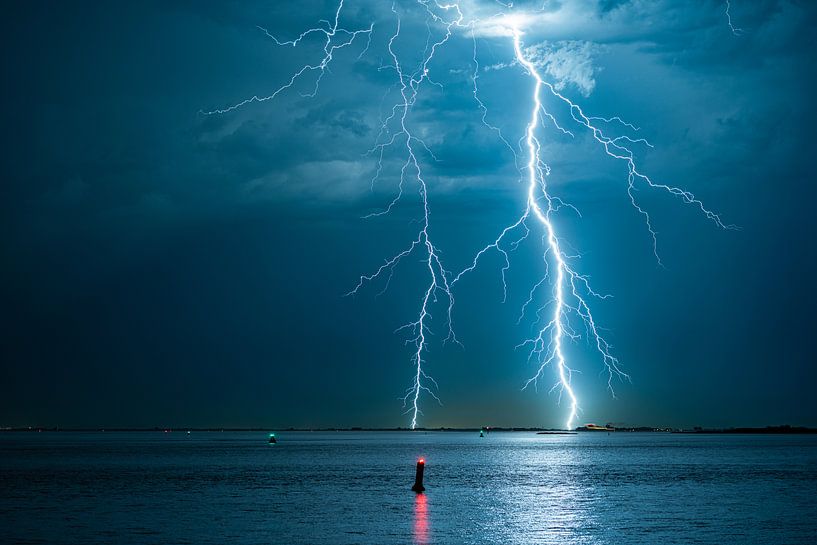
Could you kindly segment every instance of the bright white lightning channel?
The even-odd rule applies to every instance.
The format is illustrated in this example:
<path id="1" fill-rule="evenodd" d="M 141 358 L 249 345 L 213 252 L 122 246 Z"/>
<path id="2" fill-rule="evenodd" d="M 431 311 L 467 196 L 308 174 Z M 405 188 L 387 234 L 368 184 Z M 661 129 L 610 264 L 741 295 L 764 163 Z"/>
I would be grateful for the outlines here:
<path id="1" fill-rule="evenodd" d="M 553 315 L 546 329 L 541 330 L 539 336 L 534 342 L 534 350 L 545 333 L 547 328 L 551 329 L 552 354 L 543 361 L 536 376 L 532 380 L 536 380 L 549 361 L 555 360 L 561 385 L 569 400 L 570 408 L 566 423 L 566 429 L 572 429 L 578 406 L 578 401 L 570 381 L 571 371 L 567 366 L 563 352 L 562 343 L 565 332 L 563 321 L 565 306 L 564 286 L 567 275 L 573 276 L 564 259 L 550 216 L 553 209 L 553 203 L 548 194 L 544 176 L 546 172 L 541 169 L 539 155 L 540 145 L 535 135 L 539 120 L 541 107 L 540 94 L 543 81 L 533 64 L 524 57 L 521 47 L 521 33 L 515 28 L 513 34 L 514 49 L 517 61 L 529 72 L 535 81 L 530 120 L 528 124 L 525 138 L 528 154 L 528 193 L 527 202 L 528 210 L 532 210 L 537 219 L 545 226 L 548 248 L 552 255 L 556 265 L 555 291 L 554 296 L 555 301 Z M 540 188 L 547 207 L 544 212 L 537 201 Z M 588 311 L 588 317 L 593 320 Z"/>
<path id="2" fill-rule="evenodd" d="M 393 47 L 401 37 L 402 20 L 394 4 L 395 29 L 387 44 L 389 62 L 379 69 L 395 71 L 400 96 L 385 117 L 369 155 L 377 157 L 372 186 L 379 181 L 386 152 L 394 148 L 403 157 L 396 197 L 382 210 L 368 217 L 388 214 L 404 196 L 404 190 L 409 183 L 415 183 L 423 209 L 417 234 L 407 245 L 370 274 L 361 276 L 349 294 L 355 294 L 367 284 L 382 278 L 387 290 L 395 268 L 407 257 L 419 252 L 429 278 L 420 298 L 418 317 L 396 330 L 410 333 L 406 343 L 412 346 L 413 380 L 403 399 L 414 430 L 419 422 L 421 393 L 426 393 L 439 402 L 436 382 L 425 372 L 425 359 L 428 351 L 432 307 L 442 299 L 446 308 L 447 340 L 458 342 L 451 323 L 454 306 L 453 290 L 463 277 L 476 269 L 485 254 L 494 250 L 502 256 L 503 293 L 508 294 L 505 275 L 510 266 L 509 255 L 531 232 L 528 222 L 535 222 L 543 228 L 543 276 L 533 287 L 522 308 L 521 321 L 530 307 L 536 307 L 537 323 L 543 323 L 534 336 L 520 344 L 529 348 L 528 359 L 536 364 L 536 372 L 522 387 L 536 386 L 549 365 L 556 368 L 557 380 L 553 387 L 570 403 L 565 428 L 572 429 L 580 406 L 571 380 L 573 372 L 566 361 L 564 342 L 581 337 L 570 324 L 570 315 L 577 317 L 600 356 L 608 377 L 607 386 L 613 395 L 613 378 L 628 379 L 598 328 L 587 301 L 591 298 L 607 298 L 592 289 L 586 276 L 576 272 L 556 230 L 555 215 L 562 207 L 572 207 L 549 193 L 547 179 L 551 169 L 542 158 L 537 132 L 546 120 L 564 134 L 575 136 L 561 125 L 541 100 L 543 91 L 569 111 L 571 121 L 587 131 L 609 157 L 623 162 L 627 168 L 627 192 L 634 208 L 644 218 L 658 263 L 657 235 L 647 212 L 635 199 L 637 185 L 662 190 L 696 207 L 719 227 L 728 228 L 718 215 L 706 208 L 690 191 L 655 182 L 638 170 L 631 144 L 651 146 L 645 139 L 626 136 L 611 137 L 604 131 L 612 124 L 638 131 L 635 127 L 616 116 L 608 118 L 590 116 L 543 78 L 534 61 L 527 57 L 522 40 L 526 13 L 496 14 L 489 24 L 505 28 L 513 43 L 514 64 L 522 68 L 533 82 L 528 122 L 519 147 L 527 159 L 521 172 L 527 183 L 526 203 L 518 219 L 502 230 L 495 240 L 477 252 L 470 265 L 455 275 L 444 268 L 440 252 L 431 235 L 429 192 L 420 157 L 437 160 L 429 146 L 413 131 L 408 120 L 423 85 L 443 86 L 430 78 L 430 66 L 437 51 L 445 46 L 457 29 L 470 33 L 473 40 L 473 96 L 481 113 L 482 124 L 495 133 L 517 160 L 519 156 L 497 127 L 487 122 L 488 110 L 479 96 L 476 26 L 484 23 L 476 19 L 467 22 L 458 4 L 427 0 L 414 0 L 426 17 L 428 37 L 420 62 L 408 67 Z M 357 59 L 368 52 L 375 24 L 352 31 L 339 25 L 345 1 L 340 0 L 333 20 L 307 30 L 291 41 L 281 40 L 259 27 L 276 45 L 296 47 L 313 34 L 324 36 L 323 55 L 318 62 L 304 65 L 270 95 L 252 97 L 204 114 L 224 114 L 249 104 L 271 100 L 314 72 L 313 90 L 305 96 L 314 96 L 337 51 L 352 46 L 362 35 L 368 38 Z M 535 304 L 538 290 L 548 282 L 553 292 L 542 304 Z M 432 25 L 443 30 L 439 39 L 432 38 Z M 510 9 L 512 4 L 499 3 Z"/>

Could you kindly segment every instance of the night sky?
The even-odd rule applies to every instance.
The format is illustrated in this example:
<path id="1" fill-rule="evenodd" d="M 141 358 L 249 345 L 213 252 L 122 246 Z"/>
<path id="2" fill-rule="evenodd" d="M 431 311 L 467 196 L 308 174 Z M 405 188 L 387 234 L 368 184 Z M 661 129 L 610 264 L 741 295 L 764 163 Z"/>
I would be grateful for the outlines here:
<path id="1" fill-rule="evenodd" d="M 380 183 L 370 188 L 376 159 L 366 155 L 395 96 L 386 44 L 396 25 L 387 2 L 349 0 L 341 22 L 351 29 L 375 26 L 369 50 L 359 58 L 365 41 L 338 52 L 314 99 L 309 79 L 273 100 L 212 117 L 201 113 L 275 90 L 303 63 L 321 59 L 321 40 L 309 39 L 297 48 L 276 46 L 256 25 L 285 40 L 334 15 L 335 2 L 18 2 L 7 5 L 2 20 L 2 136 L 0 386 L 0 426 L 407 426 L 400 398 L 412 379 L 411 351 L 395 328 L 415 318 L 426 279 L 418 256 L 398 267 L 386 293 L 378 282 L 353 297 L 342 296 L 413 238 L 421 208 L 414 185 L 389 216 L 361 219 L 388 204 L 396 189 L 401 157 L 388 155 Z M 817 259 L 814 170 L 817 6 L 809 2 L 732 0 L 731 16 L 741 35 L 731 33 L 721 1 L 544 2 L 554 21 L 527 30 L 524 44 L 563 55 L 548 78 L 593 116 L 622 116 L 656 147 L 637 147 L 641 168 L 657 181 L 689 189 L 739 230 L 721 230 L 695 209 L 661 192 L 640 191 L 637 196 L 653 218 L 663 268 L 657 263 L 643 218 L 628 203 L 626 166 L 607 157 L 585 131 L 561 118 L 574 139 L 547 125 L 541 132 L 551 191 L 581 210 L 559 212 L 558 226 L 596 290 L 615 296 L 592 305 L 632 383 L 615 383 L 616 399 L 607 392 L 602 362 L 583 339 L 568 348 L 584 422 L 669 426 L 817 425 L 814 276 Z M 516 321 L 522 304 L 543 268 L 534 243 L 511 254 L 507 301 L 503 303 L 499 259 L 495 254 L 457 288 L 454 326 L 464 347 L 444 343 L 443 307 L 436 308 L 426 369 L 437 381 L 443 406 L 424 396 L 420 426 L 560 426 L 566 415 L 548 381 L 536 391 L 519 389 L 536 368 L 516 346 L 531 334 L 531 320 Z M 472 39 L 458 31 L 429 67 L 438 86 L 426 86 L 410 118 L 438 159 L 421 156 L 430 193 L 433 232 L 449 270 L 458 271 L 524 208 L 525 190 L 508 149 L 484 124 L 472 93 Z M 514 60 L 509 38 L 485 34 L 478 39 L 479 82 L 489 118 L 516 144 L 527 122 L 531 82 Z M 406 36 L 395 47 L 407 59 L 418 59 L 428 30 L 412 1 L 398 3 Z M 481 13 L 496 13 L 503 7 L 489 1 L 461 3 Z"/>

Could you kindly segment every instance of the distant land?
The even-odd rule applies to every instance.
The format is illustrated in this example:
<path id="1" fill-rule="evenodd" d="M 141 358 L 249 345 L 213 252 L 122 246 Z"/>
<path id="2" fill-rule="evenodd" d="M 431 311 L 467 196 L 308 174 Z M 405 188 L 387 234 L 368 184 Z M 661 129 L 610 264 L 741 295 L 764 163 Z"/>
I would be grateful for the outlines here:
<path id="1" fill-rule="evenodd" d="M 641 426 L 637 427 L 615 427 L 609 425 L 605 427 L 589 425 L 570 430 L 530 427 L 478 427 L 458 428 L 448 427 L 411 429 L 402 427 L 386 428 L 370 428 L 356 427 L 340 428 L 336 427 L 320 428 L 306 428 L 284 427 L 280 428 L 254 427 L 245 428 L 239 427 L 228 428 L 176 427 L 122 428 L 111 427 L 103 428 L 33 427 L 0 427 L 0 432 L 161 432 L 165 433 L 182 432 L 278 432 L 284 431 L 303 432 L 403 432 L 407 431 L 422 432 L 478 432 L 482 430 L 489 432 L 534 432 L 542 434 L 561 434 L 611 432 L 635 432 L 701 434 L 817 434 L 817 428 L 785 425 L 760 427 L 745 427 L 711 428 L 694 427 L 689 429 L 681 428 Z"/>

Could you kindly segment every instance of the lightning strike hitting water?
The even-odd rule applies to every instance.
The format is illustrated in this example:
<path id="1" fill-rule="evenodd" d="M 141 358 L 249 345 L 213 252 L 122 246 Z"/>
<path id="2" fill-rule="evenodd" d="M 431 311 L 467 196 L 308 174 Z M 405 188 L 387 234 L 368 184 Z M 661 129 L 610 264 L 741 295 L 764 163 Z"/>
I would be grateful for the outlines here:
<path id="1" fill-rule="evenodd" d="M 563 315 L 565 311 L 565 302 L 564 286 L 567 274 L 573 279 L 573 273 L 567 266 L 550 218 L 553 208 L 553 203 L 548 194 L 544 176 L 546 172 L 540 167 L 542 163 L 539 157 L 540 145 L 535 135 L 542 106 L 539 96 L 543 81 L 533 65 L 523 55 L 520 42 L 520 32 L 514 28 L 513 37 L 514 49 L 517 61 L 528 71 L 535 81 L 530 119 L 525 138 L 529 157 L 527 166 L 528 174 L 528 191 L 526 216 L 532 209 L 537 219 L 545 226 L 548 249 L 552 255 L 556 265 L 556 271 L 553 316 L 547 326 L 541 330 L 538 337 L 533 341 L 534 351 L 539 348 L 548 329 L 552 330 L 551 339 L 552 352 L 542 363 L 534 378 L 529 380 L 528 383 L 537 379 L 548 362 L 555 360 L 562 389 L 569 397 L 570 411 L 566 423 L 566 428 L 571 430 L 578 406 L 578 402 L 570 381 L 571 369 L 567 367 L 562 347 L 562 340 L 565 334 L 565 328 L 563 324 Z M 538 202 L 538 194 L 541 190 L 547 208 L 544 212 Z M 584 302 L 579 298 L 580 304 Z"/>
<path id="2" fill-rule="evenodd" d="M 542 278 L 531 289 L 518 321 L 522 321 L 531 306 L 536 306 L 537 333 L 519 345 L 529 347 L 528 360 L 536 364 L 536 372 L 522 387 L 537 386 L 548 365 L 556 368 L 557 381 L 553 386 L 570 404 L 565 427 L 572 430 L 580 405 L 571 380 L 573 372 L 565 355 L 565 342 L 581 338 L 571 323 L 571 316 L 580 321 L 590 342 L 598 352 L 607 374 L 607 386 L 613 396 L 613 378 L 628 379 L 597 325 L 587 301 L 591 298 L 608 298 L 592 290 L 588 277 L 577 272 L 571 262 L 576 256 L 568 255 L 557 232 L 556 215 L 562 208 L 576 209 L 550 193 L 547 182 L 551 169 L 541 156 L 542 148 L 538 134 L 546 120 L 563 134 L 575 137 L 575 133 L 563 127 L 542 99 L 543 92 L 569 113 L 569 119 L 598 143 L 607 156 L 627 165 L 627 190 L 632 206 L 644 218 L 656 259 L 660 263 L 657 234 L 646 210 L 636 201 L 635 192 L 638 185 L 667 192 L 694 206 L 719 227 L 731 228 L 691 193 L 680 188 L 655 182 L 637 168 L 633 145 L 653 146 L 646 139 L 608 135 L 606 127 L 614 125 L 635 131 L 639 129 L 618 117 L 590 116 L 543 77 L 532 55 L 523 46 L 525 13 L 492 15 L 490 24 L 505 28 L 515 54 L 511 65 L 521 67 L 533 83 L 530 99 L 529 118 L 519 144 L 526 161 L 520 172 L 526 183 L 525 205 L 519 217 L 501 231 L 495 240 L 477 252 L 469 266 L 455 275 L 444 268 L 440 251 L 432 237 L 429 187 L 422 166 L 422 157 L 438 161 L 431 149 L 412 127 L 409 118 L 423 86 L 430 85 L 445 89 L 430 77 L 430 67 L 437 52 L 447 44 L 457 30 L 469 34 L 473 42 L 472 69 L 473 97 L 481 114 L 481 121 L 510 151 L 518 170 L 519 156 L 498 127 L 488 122 L 489 110 L 479 96 L 476 28 L 484 22 L 475 18 L 467 22 L 459 4 L 427 0 L 412 0 L 425 15 L 428 37 L 420 60 L 410 67 L 395 50 L 401 37 L 402 17 L 393 3 L 394 29 L 385 47 L 390 61 L 379 70 L 394 70 L 400 95 L 382 122 L 374 145 L 366 154 L 375 158 L 375 171 L 370 183 L 374 187 L 383 173 L 385 153 L 395 150 L 402 158 L 396 196 L 381 210 L 366 217 L 385 216 L 404 198 L 407 185 L 415 185 L 422 209 L 417 234 L 407 245 L 370 274 L 361 276 L 349 295 L 357 294 L 365 285 L 381 279 L 387 291 L 395 268 L 409 256 L 419 253 L 428 278 L 419 301 L 417 318 L 396 330 L 408 333 L 406 344 L 412 346 L 413 379 L 403 398 L 413 429 L 418 426 L 421 393 L 427 393 L 439 403 L 436 382 L 425 371 L 434 305 L 443 301 L 448 341 L 459 343 L 453 330 L 454 289 L 463 277 L 476 269 L 484 255 L 495 250 L 502 258 L 501 274 L 504 300 L 507 296 L 506 272 L 510 269 L 510 255 L 531 232 L 529 222 L 537 224 L 543 232 Z M 209 111 L 205 114 L 224 114 L 254 102 L 270 101 L 309 74 L 316 73 L 311 91 L 304 96 L 316 96 L 322 79 L 338 50 L 350 47 L 360 35 L 368 38 L 357 59 L 367 54 L 375 25 L 352 31 L 339 26 L 344 2 L 340 1 L 332 22 L 323 20 L 318 27 L 308 29 L 292 40 L 280 40 L 259 27 L 278 46 L 298 47 L 305 39 L 315 34 L 324 36 L 323 55 L 318 62 L 304 65 L 270 95 L 251 97 L 226 108 Z M 537 291 L 548 283 L 553 292 L 539 305 Z M 510 10 L 513 3 L 495 2 Z M 432 25 L 441 32 L 433 39 Z"/>
<path id="3" fill-rule="evenodd" d="M 390 259 L 371 275 L 361 276 L 358 283 L 349 294 L 356 294 L 363 284 L 377 278 L 387 270 L 390 278 L 395 266 L 405 257 L 413 253 L 417 248 L 421 248 L 428 271 L 429 283 L 421 300 L 418 319 L 400 327 L 397 331 L 410 331 L 410 337 L 406 342 L 415 348 L 412 361 L 415 369 L 414 378 L 403 399 L 411 415 L 411 428 L 415 430 L 420 412 L 419 399 L 421 391 L 427 392 L 439 403 L 442 403 L 428 384 L 436 388 L 438 384 L 423 370 L 424 356 L 428 347 L 427 337 L 431 318 L 430 307 L 440 295 L 448 300 L 448 320 L 449 336 L 456 341 L 451 324 L 451 313 L 454 302 L 446 271 L 443 267 L 439 252 L 429 234 L 430 213 L 427 186 L 414 146 L 419 146 L 434 158 L 427 145 L 411 131 L 406 122 L 408 114 L 416 101 L 420 87 L 426 81 L 430 82 L 428 66 L 438 48 L 445 44 L 451 37 L 453 28 L 462 22 L 462 14 L 457 5 L 438 5 L 442 10 L 454 12 L 457 17 L 447 23 L 430 9 L 426 2 L 421 2 L 434 21 L 445 25 L 445 32 L 442 38 L 426 48 L 422 61 L 414 73 L 407 73 L 394 49 L 395 42 L 400 37 L 401 19 L 393 5 L 392 10 L 397 20 L 396 29 L 388 43 L 388 51 L 392 60 L 392 66 L 399 79 L 401 100 L 392 109 L 391 113 L 382 123 L 375 147 L 369 152 L 378 154 L 377 168 L 372 184 L 376 182 L 381 174 L 384 151 L 401 139 L 405 147 L 406 159 L 401 169 L 398 194 L 379 215 L 388 213 L 402 197 L 407 173 L 412 172 L 419 188 L 423 211 L 420 230 L 416 239 L 405 249 Z M 393 119 L 398 119 L 398 129 L 386 142 L 379 142 L 389 132 L 389 126 Z"/>

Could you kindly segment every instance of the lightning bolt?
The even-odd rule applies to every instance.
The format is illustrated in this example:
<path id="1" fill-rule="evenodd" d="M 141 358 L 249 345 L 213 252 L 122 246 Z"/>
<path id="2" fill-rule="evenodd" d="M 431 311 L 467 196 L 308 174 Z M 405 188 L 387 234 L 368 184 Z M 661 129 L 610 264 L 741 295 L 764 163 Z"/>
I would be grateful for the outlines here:
<path id="1" fill-rule="evenodd" d="M 744 32 L 742 28 L 735 27 L 733 24 L 730 12 L 730 1 L 726 0 L 725 5 L 725 13 L 727 20 L 728 25 L 732 33 L 736 36 L 740 36 Z"/>
<path id="2" fill-rule="evenodd" d="M 567 364 L 564 349 L 565 337 L 576 341 L 580 336 L 570 325 L 570 315 L 578 317 L 600 356 L 607 373 L 607 387 L 615 398 L 614 378 L 629 380 L 629 376 L 622 370 L 610 344 L 602 335 L 588 303 L 590 297 L 605 299 L 609 297 L 592 290 L 588 277 L 577 272 L 570 262 L 571 257 L 563 251 L 561 241 L 556 231 L 554 216 L 566 203 L 549 193 L 547 182 L 550 168 L 540 155 L 541 145 L 536 135 L 544 116 L 562 133 L 574 135 L 558 123 L 555 116 L 545 108 L 541 96 L 545 90 L 557 101 L 566 106 L 573 121 L 586 129 L 609 157 L 625 162 L 628 171 L 627 190 L 632 205 L 643 217 L 650 235 L 656 259 L 660 265 L 657 236 L 648 213 L 637 201 L 634 193 L 638 183 L 667 192 L 698 208 L 718 226 L 726 229 L 735 227 L 724 224 L 719 215 L 711 211 L 689 191 L 655 182 L 637 168 L 634 152 L 628 145 L 641 143 L 653 147 L 646 139 L 626 136 L 609 137 L 597 122 L 616 123 L 636 131 L 637 127 L 616 116 L 608 118 L 585 115 L 581 107 L 567 98 L 541 76 L 534 63 L 527 58 L 522 43 L 523 31 L 513 27 L 511 33 L 516 61 L 534 81 L 529 119 L 524 137 L 527 154 L 527 197 L 525 210 L 516 221 L 501 231 L 495 240 L 477 252 L 473 262 L 452 280 L 452 286 L 457 284 L 464 275 L 476 269 L 481 258 L 490 251 L 497 251 L 503 258 L 502 274 L 503 292 L 507 293 L 505 274 L 510 266 L 508 249 L 515 249 L 530 232 L 528 221 L 534 218 L 544 229 L 545 252 L 543 256 L 545 276 L 535 284 L 522 308 L 521 322 L 528 307 L 533 303 L 536 291 L 552 277 L 552 298 L 535 312 L 539 319 L 551 305 L 550 316 L 535 336 L 517 346 L 530 346 L 528 360 L 537 362 L 537 371 L 523 386 L 523 390 L 532 384 L 535 388 L 548 365 L 556 365 L 558 380 L 551 390 L 558 388 L 561 396 L 567 396 L 569 410 L 565 425 L 566 429 L 572 429 L 579 409 L 578 399 L 571 382 L 573 371 Z M 520 237 L 506 243 L 506 238 L 520 230 L 524 231 Z"/>
<path id="3" fill-rule="evenodd" d="M 592 314 L 589 300 L 610 298 L 593 290 L 587 276 L 578 272 L 573 263 L 576 257 L 563 250 L 567 244 L 557 233 L 557 213 L 563 208 L 579 211 L 550 192 L 547 182 L 551 169 L 543 158 L 539 132 L 547 121 L 563 134 L 575 137 L 546 106 L 543 95 L 568 113 L 568 119 L 592 138 L 609 157 L 625 164 L 627 171 L 627 193 L 635 210 L 643 217 L 657 263 L 661 264 L 657 235 L 648 212 L 638 202 L 635 194 L 639 186 L 668 193 L 697 208 L 718 227 L 732 229 L 688 190 L 656 182 L 637 168 L 633 145 L 652 146 L 646 139 L 609 135 L 610 125 L 636 131 L 640 129 L 617 116 L 608 117 L 590 116 L 542 76 L 532 48 L 524 49 L 522 28 L 516 23 L 526 17 L 507 17 L 507 26 L 515 55 L 511 64 L 522 68 L 532 82 L 529 116 L 519 147 L 526 160 L 520 168 L 519 156 L 498 127 L 488 121 L 489 110 L 479 96 L 477 42 L 478 19 L 466 21 L 459 4 L 427 0 L 412 1 L 425 14 L 428 34 L 419 62 L 408 64 L 396 53 L 395 45 L 401 37 L 402 17 L 395 4 L 391 6 L 395 27 L 386 44 L 389 62 L 378 69 L 395 71 L 399 96 L 382 122 L 373 147 L 365 154 L 375 160 L 372 188 L 380 180 L 385 160 L 390 152 L 402 158 L 395 197 L 384 208 L 365 217 L 374 218 L 388 214 L 405 198 L 410 187 L 415 189 L 421 206 L 416 235 L 371 273 L 362 275 L 347 295 L 356 295 L 366 286 L 380 280 L 388 290 L 395 268 L 411 256 L 419 255 L 427 277 L 419 299 L 417 317 L 395 330 L 406 335 L 406 345 L 411 347 L 412 380 L 402 399 L 407 413 L 411 414 L 411 429 L 417 428 L 421 394 L 427 394 L 440 403 L 435 380 L 425 371 L 433 320 L 432 309 L 440 302 L 445 306 L 446 341 L 459 343 L 453 328 L 454 289 L 462 278 L 476 269 L 484 256 L 493 251 L 502 257 L 501 275 L 504 302 L 507 296 L 506 272 L 511 268 L 510 255 L 531 234 L 534 223 L 542 233 L 542 278 L 535 283 L 522 307 L 519 323 L 534 306 L 537 333 L 517 346 L 528 348 L 528 361 L 535 363 L 536 371 L 521 388 L 537 387 L 548 367 L 555 367 L 557 379 L 552 388 L 570 405 L 564 427 L 571 430 L 581 407 L 571 379 L 575 371 L 568 365 L 564 344 L 582 337 L 573 324 L 579 322 L 600 357 L 607 375 L 607 386 L 614 397 L 613 380 L 629 380 Z M 444 87 L 430 77 L 430 66 L 437 52 L 447 44 L 456 30 L 470 32 L 473 43 L 472 93 L 484 126 L 495 134 L 510 152 L 526 186 L 525 206 L 516 220 L 502 230 L 494 240 L 476 252 L 469 265 L 455 275 L 442 266 L 441 252 L 432 236 L 429 188 L 422 166 L 424 159 L 438 161 L 431 149 L 412 127 L 408 119 L 424 86 Z M 314 97 L 337 51 L 349 47 L 362 36 L 368 37 L 359 59 L 370 49 L 374 25 L 350 31 L 339 24 L 345 0 L 340 0 L 332 21 L 324 20 L 291 40 L 281 40 L 259 27 L 279 47 L 295 47 L 312 35 L 324 36 L 323 54 L 317 62 L 305 64 L 271 94 L 247 98 L 230 106 L 202 113 L 209 115 L 226 114 L 249 104 L 272 100 L 307 76 L 314 73 L 313 90 L 303 96 Z M 539 292 L 546 284 L 551 290 L 550 297 L 541 298 Z M 732 32 L 740 32 L 732 26 L 727 0 L 726 12 Z M 501 13 L 490 18 L 501 23 L 506 14 Z M 510 11 L 512 3 L 495 1 Z"/>
<path id="4" fill-rule="evenodd" d="M 604 297 L 591 289 L 587 277 L 580 275 L 571 267 L 556 232 L 553 216 L 563 204 L 561 200 L 549 194 L 546 180 L 551 168 L 540 158 L 541 145 L 536 135 L 542 115 L 553 121 L 558 129 L 567 133 L 544 107 L 541 98 L 543 86 L 555 93 L 554 89 L 545 82 L 533 63 L 524 56 L 521 39 L 522 32 L 514 27 L 512 34 L 516 62 L 521 65 L 534 81 L 529 119 L 524 137 L 527 154 L 527 195 L 525 211 L 515 222 L 503 230 L 493 242 L 479 251 L 471 264 L 454 278 L 451 284 L 456 284 L 463 276 L 476 268 L 481 257 L 491 250 L 499 251 L 504 260 L 502 271 L 503 291 L 507 291 L 505 273 L 510 266 L 508 252 L 502 245 L 506 237 L 518 230 L 523 229 L 523 235 L 509 244 L 513 248 L 530 233 L 527 222 L 532 218 L 543 227 L 546 250 L 543 259 L 546 269 L 545 277 L 535 285 L 523 307 L 521 319 L 534 298 L 536 290 L 549 278 L 550 266 L 556 268 L 553 276 L 552 309 L 550 317 L 536 336 L 523 342 L 521 346 L 530 345 L 529 361 L 534 360 L 538 363 L 537 372 L 524 384 L 523 389 L 537 384 L 548 365 L 555 364 L 559 381 L 553 388 L 560 387 L 560 397 L 565 394 L 569 403 L 569 412 L 565 423 L 566 429 L 572 429 L 579 408 L 577 396 L 571 383 L 572 369 L 567 365 L 563 345 L 565 337 L 575 339 L 579 337 L 569 325 L 568 314 L 574 313 L 581 318 L 601 355 L 609 374 L 608 384 L 612 390 L 612 376 L 629 378 L 619 367 L 617 359 L 611 354 L 610 345 L 600 334 L 583 292 L 593 296 Z M 539 316 L 546 308 L 540 307 Z"/>
<path id="5" fill-rule="evenodd" d="M 418 318 L 396 329 L 410 333 L 406 343 L 414 346 L 412 361 L 415 371 L 412 383 L 402 400 L 411 414 L 411 429 L 415 429 L 420 414 L 419 401 L 421 392 L 425 392 L 441 403 L 434 391 L 437 387 L 436 381 L 424 371 L 424 357 L 428 347 L 428 337 L 430 333 L 431 307 L 441 297 L 447 300 L 449 338 L 457 342 L 452 325 L 451 317 L 454 301 L 446 270 L 442 264 L 439 251 L 430 235 L 430 211 L 428 189 L 417 153 L 417 147 L 426 152 L 432 159 L 436 158 L 424 141 L 413 132 L 407 123 L 407 118 L 417 99 L 420 88 L 426 82 L 436 85 L 429 77 L 429 66 L 437 50 L 451 38 L 454 28 L 462 23 L 463 15 L 457 4 L 443 5 L 435 4 L 441 11 L 454 13 L 455 17 L 448 21 L 434 11 L 428 1 L 418 0 L 434 22 L 443 24 L 445 31 L 439 40 L 427 43 L 422 60 L 413 73 L 407 72 L 393 48 L 400 35 L 402 22 L 396 7 L 392 4 L 392 11 L 396 18 L 396 29 L 388 43 L 388 51 L 391 58 L 391 66 L 395 71 L 399 80 L 401 100 L 392 108 L 391 113 L 383 122 L 374 147 L 368 153 L 378 155 L 376 172 L 371 184 L 375 184 L 381 173 L 384 154 L 388 148 L 401 144 L 405 150 L 405 160 L 401 169 L 397 195 L 384 210 L 372 215 L 382 215 L 390 212 L 403 195 L 406 178 L 409 173 L 417 184 L 422 206 L 421 226 L 416 238 L 403 250 L 390 258 L 372 274 L 361 276 L 358 283 L 348 295 L 356 294 L 363 285 L 387 273 L 390 278 L 395 266 L 416 250 L 422 252 L 428 275 L 428 283 L 421 298 Z M 390 126 L 396 123 L 397 131 L 391 131 Z M 381 142 L 390 133 L 390 137 Z"/>
<path id="6" fill-rule="evenodd" d="M 368 40 L 364 49 L 358 57 L 362 57 L 368 49 L 374 24 L 370 25 L 368 29 L 349 30 L 339 26 L 341 12 L 344 6 L 344 0 L 340 0 L 332 22 L 326 20 L 318 21 L 327 27 L 318 27 L 311 28 L 303 32 L 295 40 L 282 41 L 270 34 L 268 30 L 262 27 L 256 27 L 279 46 L 297 47 L 306 38 L 314 34 L 322 34 L 325 40 L 323 48 L 324 55 L 317 63 L 305 65 L 291 75 L 290 79 L 270 94 L 261 96 L 255 95 L 225 108 L 199 112 L 205 115 L 225 114 L 253 103 L 259 103 L 273 100 L 283 92 L 291 88 L 306 75 L 316 73 L 312 92 L 301 94 L 306 97 L 314 97 L 317 93 L 322 79 L 333 60 L 335 52 L 353 44 L 359 36 L 366 35 Z"/>

